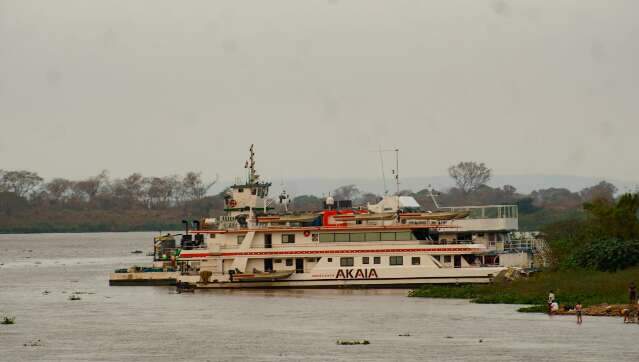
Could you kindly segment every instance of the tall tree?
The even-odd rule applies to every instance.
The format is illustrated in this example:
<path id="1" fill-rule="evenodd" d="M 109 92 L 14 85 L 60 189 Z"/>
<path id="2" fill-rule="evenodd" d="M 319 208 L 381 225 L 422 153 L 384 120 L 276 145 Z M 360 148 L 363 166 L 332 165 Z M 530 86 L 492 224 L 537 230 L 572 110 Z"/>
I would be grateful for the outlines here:
<path id="1" fill-rule="evenodd" d="M 370 203 L 370 204 L 374 204 L 380 201 L 381 197 L 380 196 L 373 193 L 368 192 L 364 192 L 366 193 L 362 193 L 354 202 L 356 205 L 360 205 L 364 206 Z"/>
<path id="2" fill-rule="evenodd" d="M 43 180 L 37 173 L 24 170 L 19 170 L 17 171 L 4 171 L 0 172 L 0 191 L 11 192 L 15 193 L 19 197 L 27 197 L 37 186 L 41 184 Z"/>
<path id="3" fill-rule="evenodd" d="M 172 182 L 172 178 L 168 177 L 153 177 L 149 179 L 147 192 L 149 203 L 151 207 L 167 207 L 174 191 L 174 185 Z"/>
<path id="4" fill-rule="evenodd" d="M 609 202 L 614 202 L 614 195 L 617 191 L 617 187 L 610 183 L 605 181 L 602 181 L 596 185 L 589 187 L 585 188 L 579 192 L 582 199 L 586 202 L 591 202 L 597 200 L 603 200 Z"/>
<path id="5" fill-rule="evenodd" d="M 74 183 L 72 181 L 62 178 L 56 178 L 43 185 L 49 199 L 58 202 L 62 202 L 68 197 L 71 192 Z"/>
<path id="6" fill-rule="evenodd" d="M 491 174 L 491 169 L 487 168 L 484 163 L 468 162 L 460 162 L 459 164 L 451 166 L 448 170 L 449 174 L 454 180 L 457 186 L 462 192 L 467 193 L 475 190 L 479 187 L 486 184 L 490 180 Z"/>
<path id="7" fill-rule="evenodd" d="M 579 194 L 571 192 L 570 190 L 563 188 L 550 188 L 546 189 L 542 189 L 534 191 L 529 195 L 534 199 L 533 206 L 549 209 L 562 210 L 575 209 L 581 207 L 583 203 Z"/>
<path id="8" fill-rule="evenodd" d="M 147 179 L 139 173 L 134 173 L 125 178 L 117 180 L 113 183 L 111 192 L 114 198 L 118 200 L 122 207 L 132 207 L 141 202 L 144 198 Z"/>
<path id="9" fill-rule="evenodd" d="M 351 185 L 346 185 L 338 187 L 338 188 L 333 191 L 333 198 L 336 200 L 352 200 L 356 198 L 360 193 L 360 191 L 356 185 L 350 184 Z"/>
<path id="10" fill-rule="evenodd" d="M 106 170 L 104 170 L 96 176 L 83 180 L 75 182 L 73 186 L 74 192 L 78 197 L 89 202 L 91 202 L 97 195 L 100 190 L 108 181 L 108 174 Z"/>
<path id="11" fill-rule="evenodd" d="M 192 172 L 188 172 L 182 181 L 182 186 L 187 198 L 193 200 L 198 200 L 203 198 L 211 187 L 217 182 L 217 178 L 214 182 L 206 183 L 202 180 L 201 173 Z"/>

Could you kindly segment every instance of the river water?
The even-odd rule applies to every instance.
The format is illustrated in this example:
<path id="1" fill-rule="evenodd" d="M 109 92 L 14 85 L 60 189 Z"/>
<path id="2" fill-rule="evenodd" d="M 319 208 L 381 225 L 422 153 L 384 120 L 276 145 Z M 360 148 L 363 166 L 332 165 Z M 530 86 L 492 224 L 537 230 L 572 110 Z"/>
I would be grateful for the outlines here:
<path id="1" fill-rule="evenodd" d="M 574 317 L 564 317 L 517 313 L 514 305 L 480 305 L 461 300 L 407 298 L 407 290 L 350 290 L 198 291 L 193 294 L 175 294 L 172 287 L 108 287 L 108 273 L 116 268 L 150 262 L 144 254 L 130 254 L 134 250 L 150 251 L 153 233 L 94 233 L 82 234 L 0 235 L 0 313 L 16 316 L 16 325 L 0 325 L 0 361 L 153 361 L 186 360 L 217 361 L 356 361 L 464 360 L 585 361 L 639 360 L 639 325 L 625 325 L 618 318 L 586 317 L 582 326 L 576 325 Z M 367 339 L 372 344 L 350 346 L 336 345 L 337 339 Z M 69 301 L 69 295 L 79 291 L 81 300 Z"/>

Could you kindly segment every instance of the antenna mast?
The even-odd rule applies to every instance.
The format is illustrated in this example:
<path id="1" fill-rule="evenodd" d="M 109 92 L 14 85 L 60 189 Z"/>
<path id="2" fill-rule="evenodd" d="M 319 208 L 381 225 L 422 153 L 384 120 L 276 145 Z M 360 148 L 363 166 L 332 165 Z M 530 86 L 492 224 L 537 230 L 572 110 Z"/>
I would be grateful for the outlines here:
<path id="1" fill-rule="evenodd" d="M 255 155 L 254 150 L 254 146 L 255 145 L 251 144 L 250 149 L 250 157 L 248 162 L 247 162 L 249 170 L 249 176 L 248 183 L 251 184 L 255 183 L 258 179 L 259 175 L 256 174 L 255 169 L 255 161 L 254 157 Z"/>
<path id="2" fill-rule="evenodd" d="M 400 190 L 399 171 L 399 149 L 395 149 L 396 159 L 396 164 L 395 175 L 397 191 L 397 196 L 399 197 Z"/>
<path id="3" fill-rule="evenodd" d="M 388 193 L 388 190 L 385 176 L 384 163 L 383 155 L 383 151 L 381 147 L 381 145 L 379 145 L 379 152 L 381 169 L 384 191 L 384 193 L 385 197 Z"/>
<path id="4" fill-rule="evenodd" d="M 398 196 L 400 191 L 399 170 L 399 148 L 393 149 L 381 149 L 381 146 L 378 151 L 380 155 L 380 159 L 382 170 L 382 176 L 384 180 L 384 188 L 385 194 L 388 193 L 384 171 L 383 160 L 382 152 L 395 152 L 395 159 L 396 163 L 395 168 L 391 171 L 394 176 L 396 184 L 396 192 Z"/>

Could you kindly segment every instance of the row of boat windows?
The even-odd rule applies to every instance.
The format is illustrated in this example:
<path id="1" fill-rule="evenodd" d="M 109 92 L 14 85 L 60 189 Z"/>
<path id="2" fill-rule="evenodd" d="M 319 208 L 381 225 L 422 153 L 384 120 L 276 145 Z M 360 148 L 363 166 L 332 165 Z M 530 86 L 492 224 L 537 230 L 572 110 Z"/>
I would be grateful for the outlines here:
<path id="1" fill-rule="evenodd" d="M 381 258 L 379 255 L 374 257 L 361 257 L 361 264 L 366 265 L 372 264 L 376 265 L 381 264 Z M 355 265 L 355 257 L 339 257 L 340 267 L 351 267 Z M 399 266 L 404 265 L 404 260 L 403 256 L 389 256 L 389 265 L 394 266 Z M 411 265 L 421 265 L 421 257 L 411 257 Z M 285 259 L 285 266 L 293 266 L 294 259 Z M 315 261 L 319 261 L 319 258 L 308 258 L 314 260 L 307 260 L 310 262 Z M 327 258 L 327 263 L 332 263 L 334 258 Z M 277 263 L 281 263 L 283 259 L 275 259 L 274 262 Z"/>
<path id="2" fill-rule="evenodd" d="M 405 232 L 372 232 L 350 233 L 319 233 L 319 242 L 353 242 L 376 241 L 400 241 L 417 240 L 411 231 L 407 231 Z M 281 234 L 281 243 L 295 243 L 295 234 Z M 237 243 L 240 245 L 246 235 L 237 235 Z"/>
<path id="3" fill-rule="evenodd" d="M 352 242 L 375 241 L 400 241 L 417 240 L 411 231 L 406 232 L 373 232 L 351 233 L 323 233 L 319 234 L 319 242 Z"/>
<path id="4" fill-rule="evenodd" d="M 340 257 L 340 267 L 350 267 L 354 266 L 355 258 L 353 257 Z M 389 265 L 394 266 L 399 266 L 404 264 L 403 256 L 389 256 Z M 411 257 L 411 265 L 421 265 L 421 257 Z M 362 257 L 362 264 L 366 265 L 371 263 L 371 257 Z M 373 264 L 381 264 L 381 257 L 373 257 L 372 260 Z M 332 258 L 328 258 L 327 262 L 332 262 Z"/>
<path id="5" fill-rule="evenodd" d="M 370 241 L 397 241 L 418 240 L 412 232 L 377 232 L 355 233 L 323 233 L 319 234 L 319 242 L 347 242 Z M 471 233 L 459 233 L 451 240 L 458 241 L 472 241 L 473 237 Z M 496 233 L 488 233 L 488 238 L 491 245 L 494 245 L 496 240 L 501 242 L 505 239 L 504 235 Z M 295 243 L 295 234 L 282 234 L 281 239 L 282 243 Z M 237 241 L 239 245 L 246 235 L 242 234 L 237 236 Z M 476 237 L 484 237 L 484 233 L 478 233 Z M 449 241 L 445 237 L 440 240 L 443 242 Z M 215 234 L 211 234 L 209 238 L 215 238 Z"/>
<path id="6" fill-rule="evenodd" d="M 295 234 L 282 234 L 281 237 L 281 242 L 284 243 L 295 243 Z M 272 243 L 272 235 L 270 234 L 265 234 L 265 243 L 266 247 L 271 247 Z M 237 236 L 237 241 L 238 245 L 241 244 L 245 237 L 245 235 L 243 234 Z"/>

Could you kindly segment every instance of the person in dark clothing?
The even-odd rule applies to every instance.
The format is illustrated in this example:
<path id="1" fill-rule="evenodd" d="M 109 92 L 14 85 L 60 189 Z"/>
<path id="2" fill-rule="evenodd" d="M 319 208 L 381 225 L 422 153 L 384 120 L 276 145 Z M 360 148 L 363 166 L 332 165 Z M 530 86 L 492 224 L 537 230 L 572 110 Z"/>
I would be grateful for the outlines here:
<path id="1" fill-rule="evenodd" d="M 581 324 L 583 320 L 582 319 L 582 306 L 580 302 L 579 302 L 575 305 L 575 309 L 577 318 L 577 324 Z"/>
<path id="2" fill-rule="evenodd" d="M 637 304 L 637 297 L 636 286 L 634 282 L 634 281 L 629 284 L 628 293 L 629 291 L 629 301 L 631 305 L 633 305 Z"/>

